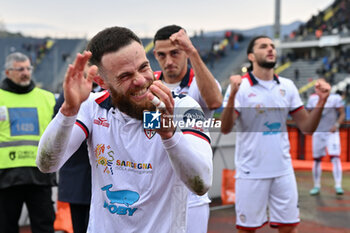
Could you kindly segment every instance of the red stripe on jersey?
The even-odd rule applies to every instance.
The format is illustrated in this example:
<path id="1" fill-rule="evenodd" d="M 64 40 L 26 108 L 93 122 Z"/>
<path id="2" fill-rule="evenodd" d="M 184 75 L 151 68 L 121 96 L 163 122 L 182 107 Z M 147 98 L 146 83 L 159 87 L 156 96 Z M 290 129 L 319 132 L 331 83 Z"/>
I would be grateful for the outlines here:
<path id="1" fill-rule="evenodd" d="M 239 116 L 240 114 L 240 112 L 235 109 L 236 110 L 234 110 L 237 115 Z"/>
<path id="2" fill-rule="evenodd" d="M 247 78 L 251 86 L 253 86 L 253 82 L 250 77 L 248 71 L 243 77 L 242 75 L 242 79 L 245 78 Z"/>
<path id="3" fill-rule="evenodd" d="M 106 92 L 101 96 L 94 101 L 98 104 L 100 104 L 109 97 L 109 93 L 107 90 L 103 92 Z"/>
<path id="4" fill-rule="evenodd" d="M 85 126 L 80 122 L 76 121 L 75 124 L 81 128 L 85 134 L 86 138 L 88 138 L 88 132 Z"/>
<path id="5" fill-rule="evenodd" d="M 303 105 L 299 107 L 294 110 L 290 111 L 290 114 L 293 114 L 299 111 L 300 110 L 304 109 L 304 106 Z"/>
<path id="6" fill-rule="evenodd" d="M 189 77 L 189 81 L 187 85 L 189 88 L 193 80 L 194 74 L 194 72 L 192 68 L 191 67 Z"/>
<path id="7" fill-rule="evenodd" d="M 210 143 L 209 139 L 202 135 L 201 133 L 193 131 L 184 131 L 181 133 L 186 134 L 190 134 L 198 137 L 205 140 L 206 141 L 210 144 Z"/>

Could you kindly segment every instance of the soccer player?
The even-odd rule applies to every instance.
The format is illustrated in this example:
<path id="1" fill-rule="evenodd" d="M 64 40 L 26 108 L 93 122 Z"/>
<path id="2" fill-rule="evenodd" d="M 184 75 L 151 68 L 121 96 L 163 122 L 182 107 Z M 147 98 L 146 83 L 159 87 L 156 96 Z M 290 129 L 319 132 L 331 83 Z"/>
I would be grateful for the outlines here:
<path id="1" fill-rule="evenodd" d="M 319 97 L 316 108 L 309 114 L 304 108 L 297 89 L 291 80 L 273 74 L 276 61 L 276 50 L 273 42 L 268 36 L 259 36 L 252 39 L 247 49 L 248 58 L 252 66 L 252 71 L 247 73 L 243 78 L 237 75 L 230 77 L 230 86 L 227 90 L 224 99 L 225 107 L 222 114 L 222 133 L 229 133 L 237 121 L 236 146 L 235 155 L 236 177 L 236 226 L 239 233 L 252 232 L 268 223 L 267 210 L 268 206 L 270 226 L 277 227 L 280 233 L 295 233 L 299 222 L 298 195 L 296 182 L 289 151 L 290 148 L 286 128 L 286 122 L 288 114 L 292 116 L 300 130 L 305 133 L 312 133 L 316 128 L 321 117 L 322 110 L 329 94 L 330 88 L 329 84 L 321 80 L 316 83 L 316 93 Z"/>
<path id="2" fill-rule="evenodd" d="M 192 113 L 201 114 L 198 104 L 188 96 L 173 96 L 170 90 L 158 81 L 154 81 L 154 77 L 140 40 L 131 30 L 120 27 L 111 27 L 100 32 L 92 38 L 83 54 L 78 54 L 74 64 L 69 66 L 63 85 L 65 100 L 59 112 L 50 124 L 39 144 L 37 164 L 44 173 L 57 170 L 80 145 L 83 140 L 87 138 L 92 177 L 92 196 L 88 232 L 186 232 L 186 214 L 188 189 L 199 195 L 205 195 L 212 183 L 212 154 L 209 135 L 197 129 L 177 128 L 172 124 L 168 127 L 162 127 L 153 131 L 144 130 L 142 122 L 144 111 L 150 110 L 156 120 L 162 112 L 162 118 L 173 119 L 186 113 L 189 117 Z M 107 91 L 90 95 L 91 85 L 93 80 Z M 151 102 L 156 95 L 166 107 L 155 111 L 155 107 Z M 89 59 L 90 67 L 85 76 L 84 69 Z M 163 120 L 159 123 L 164 126 Z"/>
<path id="3" fill-rule="evenodd" d="M 193 45 L 185 30 L 179 26 L 175 25 L 170 25 L 162 28 L 157 31 L 154 37 L 154 55 L 159 64 L 161 71 L 156 71 L 155 75 L 157 79 L 162 81 L 164 85 L 177 94 L 186 94 L 190 96 L 199 103 L 204 112 L 206 119 L 212 118 L 215 109 L 219 108 L 222 104 L 222 97 L 220 84 L 215 79 L 202 60 L 197 50 Z M 187 233 L 206 233 L 209 219 L 209 206 L 210 200 L 207 194 L 199 196 L 189 191 L 188 201 L 188 208 L 187 221 L 191 223 L 187 225 Z M 190 68 L 188 60 L 190 61 L 191 66 Z"/>
<path id="4" fill-rule="evenodd" d="M 335 183 L 335 191 L 338 196 L 344 194 L 341 183 L 342 179 L 342 170 L 340 156 L 341 151 L 340 142 L 339 128 L 340 124 L 344 121 L 345 115 L 344 104 L 340 95 L 336 94 L 331 94 L 328 98 L 323 111 L 321 120 L 315 132 L 312 137 L 312 147 L 314 162 L 312 171 L 314 186 L 310 191 L 310 195 L 317 195 L 320 193 L 321 183 L 321 173 L 322 175 L 321 162 L 322 158 L 326 155 L 326 148 L 331 158 L 331 161 L 333 165 L 333 175 Z M 319 98 L 318 95 L 313 94 L 309 97 L 307 105 L 307 109 L 311 109 L 315 108 Z"/>

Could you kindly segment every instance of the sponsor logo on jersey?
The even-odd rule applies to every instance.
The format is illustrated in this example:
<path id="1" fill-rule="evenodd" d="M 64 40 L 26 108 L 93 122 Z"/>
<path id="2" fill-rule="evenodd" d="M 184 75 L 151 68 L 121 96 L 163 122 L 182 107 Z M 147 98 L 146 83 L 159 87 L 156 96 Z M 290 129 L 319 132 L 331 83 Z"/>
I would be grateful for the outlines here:
<path id="1" fill-rule="evenodd" d="M 97 144 L 94 150 L 94 152 L 96 160 L 96 167 L 102 166 L 103 172 L 104 173 L 112 175 L 114 174 L 114 170 L 125 170 L 140 173 L 138 174 L 147 173 L 151 173 L 153 168 L 151 163 L 146 163 L 116 159 L 117 155 L 116 154 L 109 145 L 101 144 Z"/>
<path id="2" fill-rule="evenodd" d="M 255 107 L 255 109 L 258 114 L 262 114 L 265 113 L 265 109 L 263 104 L 257 104 Z"/>
<path id="3" fill-rule="evenodd" d="M 263 125 L 269 129 L 265 131 L 264 130 L 263 135 L 268 135 L 277 134 L 281 132 L 281 124 L 280 122 L 276 122 L 270 123 L 268 121 L 264 123 L 265 124 Z"/>
<path id="4" fill-rule="evenodd" d="M 99 125 L 104 126 L 102 127 L 106 127 L 108 128 L 110 124 L 107 122 L 107 119 L 100 117 L 98 119 L 94 119 L 93 123 Z"/>
<path id="5" fill-rule="evenodd" d="M 131 208 L 130 206 L 134 204 L 139 200 L 140 196 L 137 192 L 128 190 L 123 190 L 113 191 L 109 190 L 111 189 L 113 185 L 109 184 L 101 188 L 101 190 L 105 191 L 106 195 L 107 199 L 108 197 L 109 202 L 105 201 L 103 207 L 107 209 L 112 214 L 124 215 L 133 216 L 133 215 L 137 209 L 138 208 Z"/>
<path id="6" fill-rule="evenodd" d="M 97 165 L 96 164 L 97 168 L 99 165 L 103 167 L 105 167 L 104 168 L 103 172 L 109 174 L 113 175 L 114 173 L 113 167 L 114 155 L 115 154 L 114 152 L 109 145 L 107 146 L 104 145 L 106 144 L 99 144 L 95 147 L 94 151 L 96 159 Z"/>
<path id="7" fill-rule="evenodd" d="M 255 97 L 257 95 L 254 93 L 250 93 L 248 96 L 248 98 Z"/>

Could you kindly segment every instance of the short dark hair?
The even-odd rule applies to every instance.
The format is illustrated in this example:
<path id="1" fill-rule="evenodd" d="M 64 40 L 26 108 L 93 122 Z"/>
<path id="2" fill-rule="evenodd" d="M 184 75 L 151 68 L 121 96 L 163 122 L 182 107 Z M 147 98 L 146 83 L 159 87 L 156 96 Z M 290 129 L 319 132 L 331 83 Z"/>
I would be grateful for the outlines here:
<path id="1" fill-rule="evenodd" d="M 157 31 L 154 37 L 153 42 L 154 43 L 158 40 L 165 40 L 169 39 L 171 35 L 179 31 L 184 28 L 177 25 L 170 25 L 162 28 Z"/>
<path id="2" fill-rule="evenodd" d="M 130 44 L 135 41 L 142 45 L 141 41 L 137 35 L 129 29 L 123 27 L 119 27 L 115 26 L 115 27 L 106 28 L 95 35 L 90 41 L 87 46 L 87 50 L 91 52 L 92 55 L 89 61 L 90 65 L 95 65 L 99 67 L 101 64 L 101 60 L 103 55 L 110 52 L 115 52 L 124 47 Z"/>
<path id="3" fill-rule="evenodd" d="M 260 35 L 258 36 L 257 36 L 251 39 L 251 40 L 248 45 L 247 50 L 247 55 L 251 53 L 253 53 L 253 48 L 255 44 L 256 40 L 263 38 L 266 38 L 271 39 L 271 38 L 265 35 Z"/>
<path id="4" fill-rule="evenodd" d="M 344 91 L 340 90 L 337 90 L 335 93 L 341 96 L 344 94 Z"/>
<path id="5" fill-rule="evenodd" d="M 256 36 L 252 38 L 248 45 L 247 50 L 247 55 L 250 55 L 248 54 L 253 53 L 253 48 L 255 44 L 256 40 L 263 38 L 267 38 L 271 39 L 271 38 L 265 35 L 258 35 L 260 36 Z M 248 71 L 252 71 L 253 69 L 253 64 L 249 59 L 250 67 L 248 67 Z"/>

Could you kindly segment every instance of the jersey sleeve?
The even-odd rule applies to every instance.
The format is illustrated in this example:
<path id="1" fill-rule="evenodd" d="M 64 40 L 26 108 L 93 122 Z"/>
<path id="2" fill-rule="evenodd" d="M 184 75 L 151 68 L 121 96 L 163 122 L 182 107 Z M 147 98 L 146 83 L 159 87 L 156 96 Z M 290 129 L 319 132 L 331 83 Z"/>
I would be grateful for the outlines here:
<path id="1" fill-rule="evenodd" d="M 210 144 L 210 139 L 209 134 L 205 128 L 198 128 L 186 125 L 176 126 L 176 131 L 171 139 L 163 140 L 164 147 L 167 152 L 173 168 L 175 172 L 182 182 L 193 192 L 199 195 L 206 193 L 211 186 L 212 182 L 213 165 L 212 164 L 212 150 Z M 181 97 L 176 97 L 175 100 L 174 123 L 184 121 L 184 118 L 188 119 L 191 118 L 190 120 L 194 119 L 193 122 L 202 122 L 204 114 L 198 104 L 198 103 L 188 96 Z"/>
<path id="2" fill-rule="evenodd" d="M 93 107 L 91 103 L 92 102 L 94 102 L 95 97 L 96 99 L 96 94 L 94 94 L 92 93 L 86 101 L 82 103 L 78 114 L 77 117 L 75 124 L 81 128 L 85 134 L 85 138 L 88 138 L 91 131 L 92 123 L 91 119 Z"/>
<path id="3" fill-rule="evenodd" d="M 44 132 L 39 142 L 38 150 L 38 154 L 36 159 L 36 163 L 38 167 L 41 171 L 45 173 L 49 173 L 54 172 L 60 169 L 64 164 L 71 156 L 80 146 L 85 139 L 85 135 L 81 128 L 74 124 L 76 120 L 76 116 L 68 117 L 64 116 L 60 111 L 50 123 Z"/>
<path id="4" fill-rule="evenodd" d="M 344 107 L 344 103 L 340 95 L 336 94 L 338 95 L 335 95 L 335 106 L 336 108 L 340 108 Z"/>
<path id="5" fill-rule="evenodd" d="M 176 103 L 174 113 L 174 121 L 179 129 L 181 130 L 183 134 L 191 134 L 201 138 L 206 141 L 207 141 L 210 145 L 211 141 L 209 133 L 209 128 L 211 124 L 214 119 L 206 119 L 205 115 L 198 103 L 192 98 L 190 96 L 178 95 L 176 98 Z"/>

